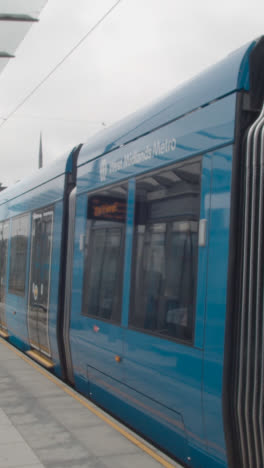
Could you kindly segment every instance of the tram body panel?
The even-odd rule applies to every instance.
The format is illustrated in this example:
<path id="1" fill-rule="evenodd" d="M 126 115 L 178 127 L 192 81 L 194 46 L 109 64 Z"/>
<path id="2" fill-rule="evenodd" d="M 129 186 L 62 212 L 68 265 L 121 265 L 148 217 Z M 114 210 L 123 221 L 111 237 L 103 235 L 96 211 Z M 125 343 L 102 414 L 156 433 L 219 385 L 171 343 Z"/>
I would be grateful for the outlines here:
<path id="1" fill-rule="evenodd" d="M 174 229 L 179 231 L 178 242 L 184 242 L 186 225 L 190 236 L 198 234 L 196 221 L 202 217 L 210 215 L 210 207 L 213 154 L 210 149 L 232 143 L 234 136 L 235 95 L 231 95 L 160 129 L 100 158 L 78 168 L 77 181 L 76 215 L 70 340 L 76 387 L 81 391 L 120 417 L 127 420 L 142 433 L 147 432 L 151 438 L 161 437 L 164 448 L 178 455 L 188 463 L 192 460 L 193 466 L 205 466 L 207 443 L 204 431 L 202 409 L 203 356 L 207 279 L 207 258 L 210 239 L 208 225 L 206 245 L 197 250 L 198 289 L 193 292 L 197 297 L 191 341 L 183 344 L 164 339 L 165 337 L 154 336 L 132 329 L 129 324 L 129 304 L 131 300 L 131 284 L 132 278 L 134 217 L 137 204 L 132 202 L 137 181 L 156 172 L 171 177 L 169 173 L 172 167 L 193 164 L 198 160 L 201 168 L 201 181 L 199 199 L 199 214 L 194 223 L 189 212 L 185 223 L 182 208 L 176 217 L 165 225 L 166 235 Z M 119 324 L 112 323 L 89 312 L 93 306 L 90 302 L 85 303 L 87 312 L 83 313 L 83 290 L 89 288 L 89 276 L 85 277 L 85 265 L 93 260 L 93 251 L 85 254 L 85 246 L 91 239 L 91 226 L 87 231 L 87 223 L 96 227 L 97 219 L 89 219 L 89 203 L 97 197 L 101 202 L 99 213 L 112 209 L 114 190 L 124 191 L 128 186 L 125 243 L 123 255 L 123 274 L 122 311 Z M 184 306 L 174 313 L 177 297 L 164 296 L 162 308 L 165 302 L 170 310 L 165 321 L 167 327 L 174 328 L 173 321 L 178 314 L 184 314 Z M 152 234 L 160 243 L 165 234 L 153 232 L 164 225 L 161 218 L 153 221 Z M 157 216 L 162 216 L 162 207 L 153 209 Z M 126 259 L 131 252 L 132 258 L 130 263 Z M 216 468 L 221 465 L 216 456 Z M 179 224 L 176 220 L 178 215 L 182 220 Z M 182 324 L 187 321 L 182 315 Z M 171 426 L 168 420 L 176 423 Z M 121 219 L 115 219 L 117 225 Z M 107 195 L 110 201 L 107 205 Z"/>

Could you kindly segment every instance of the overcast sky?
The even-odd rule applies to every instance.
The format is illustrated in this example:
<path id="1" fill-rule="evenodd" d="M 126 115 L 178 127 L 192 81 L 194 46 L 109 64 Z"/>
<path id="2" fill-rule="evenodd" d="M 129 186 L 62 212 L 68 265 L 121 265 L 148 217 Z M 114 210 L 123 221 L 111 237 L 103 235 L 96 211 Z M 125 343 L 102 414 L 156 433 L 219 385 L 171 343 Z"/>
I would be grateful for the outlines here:
<path id="1" fill-rule="evenodd" d="M 202 70 L 224 57 L 233 50 L 264 33 L 264 0 L 184 0 L 122 0 L 118 6 L 73 54 L 0 130 L 0 182 L 10 185 L 29 174 L 37 168 L 40 131 L 43 137 L 44 166 L 78 143 L 87 141 L 89 136 L 151 102 Z M 48 0 L 40 15 L 40 22 L 33 25 L 16 52 L 16 58 L 9 63 L 0 75 L 0 117 L 5 118 L 16 106 L 71 49 L 113 4 L 116 0 Z"/>

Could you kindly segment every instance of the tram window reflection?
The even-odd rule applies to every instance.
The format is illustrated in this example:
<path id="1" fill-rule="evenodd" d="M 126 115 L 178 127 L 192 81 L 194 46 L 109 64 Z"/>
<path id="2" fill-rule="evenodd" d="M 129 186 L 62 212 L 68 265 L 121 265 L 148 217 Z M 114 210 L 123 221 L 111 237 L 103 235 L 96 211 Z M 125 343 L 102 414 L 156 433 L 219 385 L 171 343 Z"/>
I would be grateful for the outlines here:
<path id="1" fill-rule="evenodd" d="M 84 259 L 84 280 L 82 308 L 82 314 L 90 316 L 120 324 L 121 316 L 123 265 L 126 218 L 127 204 L 127 184 L 122 184 L 90 195 L 88 199 L 88 210 Z"/>
<path id="2" fill-rule="evenodd" d="M 136 198 L 134 248 L 130 307 L 129 326 L 147 332 L 161 335 L 165 337 L 191 342 L 193 338 L 193 328 L 195 312 L 197 272 L 198 240 L 198 230 L 200 207 L 200 180 L 201 164 L 199 159 L 194 162 L 173 166 L 168 169 L 159 171 L 138 180 L 136 186 Z"/>
<path id="3" fill-rule="evenodd" d="M 11 230 L 11 239 L 10 260 L 9 283 L 9 292 L 16 295 L 20 295 L 24 296 L 25 292 L 26 269 L 27 263 L 28 235 L 29 236 L 29 215 L 25 215 L 12 219 Z"/>

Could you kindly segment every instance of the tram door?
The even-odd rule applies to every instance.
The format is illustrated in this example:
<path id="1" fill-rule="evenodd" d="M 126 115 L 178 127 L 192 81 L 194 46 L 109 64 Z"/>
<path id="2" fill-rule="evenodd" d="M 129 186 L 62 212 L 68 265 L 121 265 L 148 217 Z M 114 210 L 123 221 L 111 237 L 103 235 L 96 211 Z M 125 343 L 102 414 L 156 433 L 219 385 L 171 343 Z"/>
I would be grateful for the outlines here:
<path id="1" fill-rule="evenodd" d="M 48 323 L 50 279 L 52 243 L 53 221 L 53 211 L 50 209 L 40 212 L 35 212 L 32 216 L 31 262 L 30 269 L 29 297 L 28 312 L 28 324 L 29 340 L 32 347 L 49 356 L 50 356 L 50 348 L 48 332 Z"/>
<path id="2" fill-rule="evenodd" d="M 8 236 L 9 225 L 8 221 L 0 224 L 0 328 L 5 329 L 7 328 L 6 324 L 5 307 L 5 297 L 6 285 L 7 263 Z"/>

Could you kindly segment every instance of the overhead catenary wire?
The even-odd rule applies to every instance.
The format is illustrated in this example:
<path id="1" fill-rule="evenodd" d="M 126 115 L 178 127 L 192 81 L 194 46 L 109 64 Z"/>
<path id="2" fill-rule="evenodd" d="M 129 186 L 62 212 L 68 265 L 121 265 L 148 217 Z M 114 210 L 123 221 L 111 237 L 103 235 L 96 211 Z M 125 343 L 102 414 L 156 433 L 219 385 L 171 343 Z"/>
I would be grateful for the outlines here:
<path id="1" fill-rule="evenodd" d="M 113 11 L 121 2 L 123 0 L 119 0 L 101 17 L 77 43 L 70 50 L 52 69 L 22 100 L 18 104 L 5 118 L 0 119 L 3 122 L 0 122 L 0 128 L 2 128 L 9 119 L 27 102 L 44 83 L 55 73 L 58 69 L 79 47 L 98 27 Z"/>

